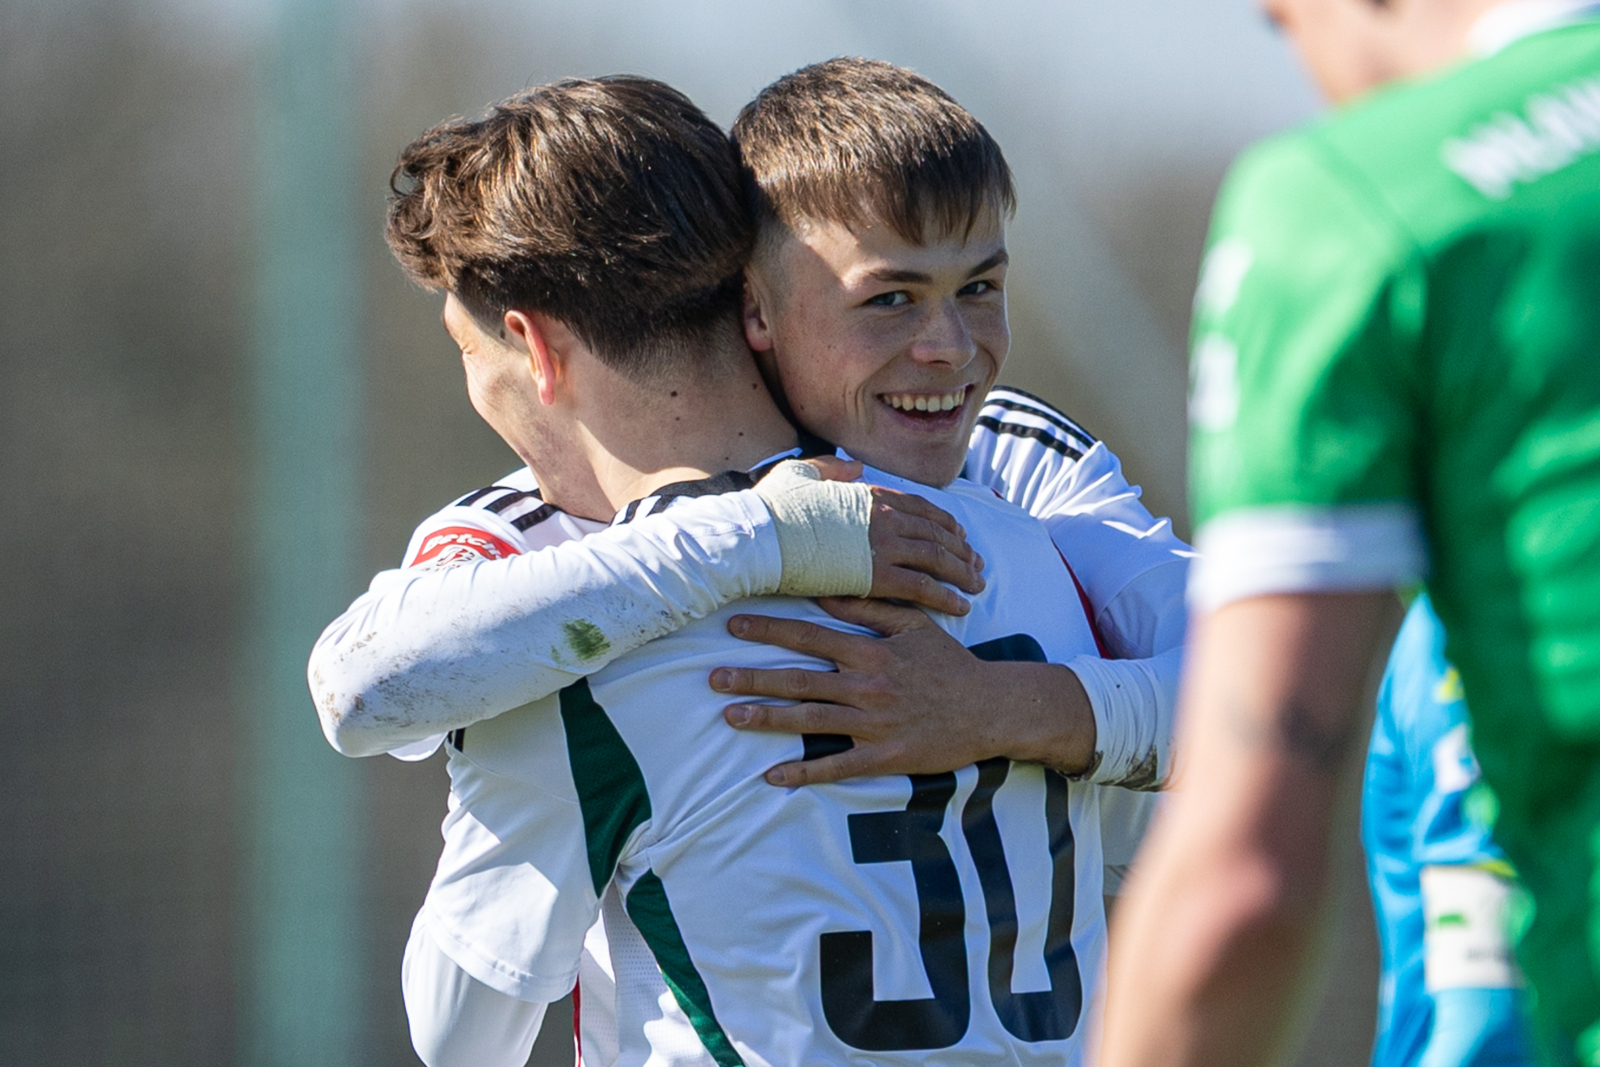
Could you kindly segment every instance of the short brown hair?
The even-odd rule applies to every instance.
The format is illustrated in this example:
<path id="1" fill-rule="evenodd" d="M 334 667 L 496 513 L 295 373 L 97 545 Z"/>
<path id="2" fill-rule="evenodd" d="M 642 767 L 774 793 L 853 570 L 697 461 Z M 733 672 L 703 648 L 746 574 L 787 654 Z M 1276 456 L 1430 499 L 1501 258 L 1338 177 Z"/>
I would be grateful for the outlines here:
<path id="1" fill-rule="evenodd" d="M 657 81 L 628 75 L 591 80 L 569 80 L 532 88 L 497 104 L 481 120 L 451 120 L 428 131 L 404 149 L 392 177 L 385 239 L 409 277 L 427 287 L 452 291 L 481 323 L 496 328 L 507 310 L 539 311 L 563 322 L 603 361 L 635 376 L 660 367 L 650 355 L 690 358 L 722 324 L 737 322 L 741 273 L 754 239 L 754 227 L 741 191 L 737 157 L 722 130 L 681 93 Z"/>
<path id="2" fill-rule="evenodd" d="M 986 208 L 1014 212 L 1015 194 L 1011 172 L 997 143 L 976 119 L 938 86 L 909 70 L 881 61 L 844 57 L 805 67 L 774 82 L 742 109 L 731 130 L 743 163 L 746 197 L 761 228 L 776 222 L 792 229 L 805 220 L 837 222 L 853 228 L 881 219 L 907 240 L 921 244 L 929 222 L 948 233 L 967 232 Z"/>

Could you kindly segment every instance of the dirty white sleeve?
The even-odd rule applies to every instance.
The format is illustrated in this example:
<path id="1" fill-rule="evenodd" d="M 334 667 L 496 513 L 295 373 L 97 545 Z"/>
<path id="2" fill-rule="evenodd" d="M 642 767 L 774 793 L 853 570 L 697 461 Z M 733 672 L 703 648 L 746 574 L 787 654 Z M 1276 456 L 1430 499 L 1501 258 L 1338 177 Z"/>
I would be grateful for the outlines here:
<path id="1" fill-rule="evenodd" d="M 430 1067 L 524 1067 L 536 1038 L 548 1005 L 520 1000 L 493 989 L 470 976 L 442 951 L 419 915 L 406 946 L 402 966 L 402 986 L 413 1046 L 421 1060 Z"/>
<path id="2" fill-rule="evenodd" d="M 1089 769 L 1081 778 L 1092 783 L 1140 791 L 1160 789 L 1170 777 L 1172 744 L 1176 725 L 1177 690 L 1183 649 L 1174 648 L 1157 656 L 1140 660 L 1109 660 L 1091 656 L 1078 657 L 1067 664 L 1081 680 L 1091 704 L 1096 730 L 1095 750 Z"/>
<path id="3" fill-rule="evenodd" d="M 776 592 L 782 572 L 781 553 L 769 511 L 750 490 L 686 501 L 663 513 L 600 531 L 582 539 L 518 555 L 440 570 L 402 569 L 379 573 L 369 590 L 323 632 L 312 652 L 307 676 L 325 735 L 336 750 L 356 757 L 384 752 L 489 718 L 554 692 L 604 667 L 613 659 L 736 600 Z"/>

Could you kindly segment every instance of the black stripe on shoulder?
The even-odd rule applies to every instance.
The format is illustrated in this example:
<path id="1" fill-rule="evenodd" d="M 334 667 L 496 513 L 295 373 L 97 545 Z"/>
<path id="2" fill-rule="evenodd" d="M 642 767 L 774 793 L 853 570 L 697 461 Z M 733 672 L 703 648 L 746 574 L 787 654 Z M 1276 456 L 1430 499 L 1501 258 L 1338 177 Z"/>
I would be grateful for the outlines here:
<path id="1" fill-rule="evenodd" d="M 750 489 L 755 483 L 750 473 L 742 471 L 726 471 L 720 474 L 703 479 L 672 483 L 654 491 L 646 500 L 654 499 L 654 505 L 645 514 L 657 513 L 673 500 L 685 497 L 698 497 L 723 494 Z M 638 517 L 641 501 L 634 501 L 627 508 L 619 522 L 624 523 L 632 522 Z"/>
<path id="2" fill-rule="evenodd" d="M 1018 411 L 1042 418 L 1089 446 L 1097 443 L 1097 438 L 1048 402 L 1023 390 L 1008 386 L 993 389 L 984 401 L 983 408 L 997 407 L 1005 410 Z"/>
<path id="3" fill-rule="evenodd" d="M 480 489 L 468 494 L 455 502 L 455 506 L 465 507 L 473 504 L 491 493 L 500 492 L 513 493 L 518 492 L 509 487 L 497 485 L 492 485 Z"/>
<path id="4" fill-rule="evenodd" d="M 516 504 L 528 500 L 538 500 L 542 499 L 536 491 L 515 491 L 485 506 L 487 510 L 500 514 Z"/>
<path id="5" fill-rule="evenodd" d="M 524 515 L 511 520 L 513 526 L 522 531 L 526 531 L 542 523 L 557 514 L 561 513 L 561 509 L 552 504 L 546 503 Z"/>
<path id="6" fill-rule="evenodd" d="M 1020 437 L 1035 440 L 1072 460 L 1079 460 L 1084 455 L 1083 451 L 1062 440 L 1051 431 L 1038 427 L 1021 425 L 1014 423 L 1004 422 L 986 415 L 980 415 L 976 424 L 995 433 Z"/>

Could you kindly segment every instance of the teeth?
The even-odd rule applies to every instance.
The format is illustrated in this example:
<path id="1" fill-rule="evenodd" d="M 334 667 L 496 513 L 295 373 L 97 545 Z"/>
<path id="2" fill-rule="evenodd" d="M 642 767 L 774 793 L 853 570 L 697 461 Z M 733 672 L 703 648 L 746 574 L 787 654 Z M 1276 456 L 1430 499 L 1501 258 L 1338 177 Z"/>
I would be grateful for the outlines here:
<path id="1" fill-rule="evenodd" d="M 941 412 L 953 410 L 961 405 L 967 392 L 967 386 L 957 391 L 936 395 L 901 393 L 903 394 L 882 394 L 880 398 L 898 411 Z"/>

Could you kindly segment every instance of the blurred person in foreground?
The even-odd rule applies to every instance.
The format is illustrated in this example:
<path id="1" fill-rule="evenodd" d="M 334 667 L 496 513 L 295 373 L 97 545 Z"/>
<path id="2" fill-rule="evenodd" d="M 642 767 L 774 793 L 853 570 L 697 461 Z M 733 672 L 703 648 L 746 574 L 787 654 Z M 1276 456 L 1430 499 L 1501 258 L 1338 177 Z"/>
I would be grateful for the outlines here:
<path id="1" fill-rule="evenodd" d="M 1596 857 L 1600 844 L 1600 154 L 1600 27 L 1593 4 L 1540 0 L 1275 0 L 1267 5 L 1338 109 L 1325 119 L 1253 150 L 1237 165 L 1220 198 L 1195 306 L 1191 469 L 1202 559 L 1189 588 L 1196 619 L 1183 695 L 1180 774 L 1189 783 L 1157 824 L 1117 923 L 1103 1052 L 1105 1066 L 1267 1063 L 1290 1043 L 1326 911 L 1333 829 L 1352 809 L 1372 664 L 1399 612 L 1393 588 L 1424 576 L 1464 684 L 1482 773 L 1502 804 L 1495 835 L 1534 898 L 1535 915 L 1519 945 L 1549 1063 L 1600 1063 Z"/>
<path id="2" fill-rule="evenodd" d="M 1491 837 L 1494 802 L 1473 755 L 1459 672 L 1444 657 L 1444 631 L 1425 595 L 1413 603 L 1392 651 L 1379 692 L 1362 796 L 1362 834 L 1382 951 L 1378 1020 L 1372 1067 L 1527 1067 L 1535 1061 L 1526 1027 L 1527 999 L 1512 955 L 1510 915 L 1518 896 L 1513 871 Z"/>

